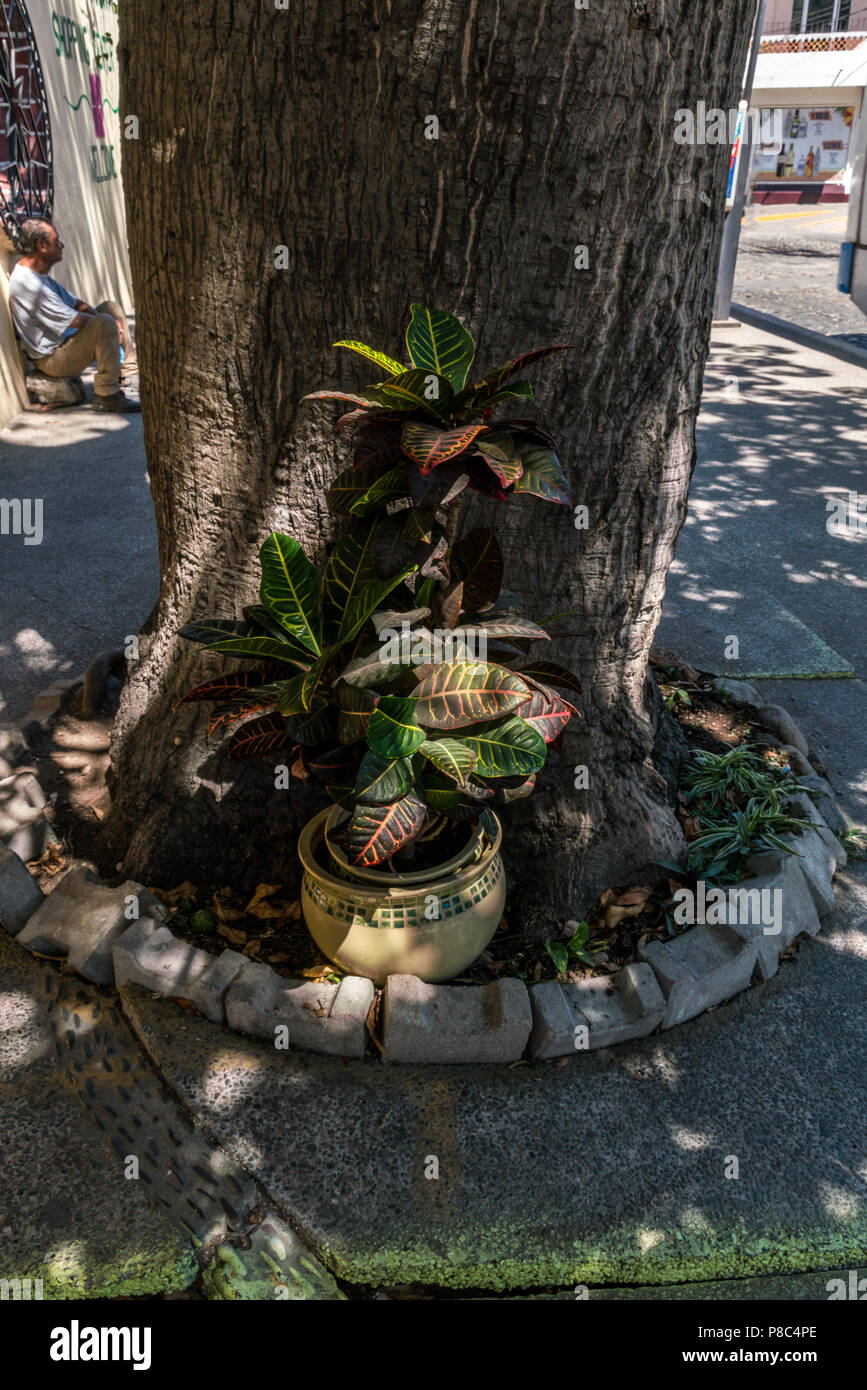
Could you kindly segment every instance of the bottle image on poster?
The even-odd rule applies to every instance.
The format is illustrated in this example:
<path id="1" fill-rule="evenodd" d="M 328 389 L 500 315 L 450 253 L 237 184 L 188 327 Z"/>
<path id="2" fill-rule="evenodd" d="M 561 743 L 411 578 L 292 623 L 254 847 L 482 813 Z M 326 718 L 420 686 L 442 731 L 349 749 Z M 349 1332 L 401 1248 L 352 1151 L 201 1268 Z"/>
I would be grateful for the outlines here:
<path id="1" fill-rule="evenodd" d="M 814 180 L 829 178 L 845 169 L 853 116 L 852 107 L 810 109 L 804 108 L 776 109 L 776 117 L 782 123 L 783 135 L 782 145 L 778 132 L 770 139 L 775 108 L 762 108 L 760 128 L 765 138 L 759 142 L 753 162 L 754 178 L 769 177 Z"/>

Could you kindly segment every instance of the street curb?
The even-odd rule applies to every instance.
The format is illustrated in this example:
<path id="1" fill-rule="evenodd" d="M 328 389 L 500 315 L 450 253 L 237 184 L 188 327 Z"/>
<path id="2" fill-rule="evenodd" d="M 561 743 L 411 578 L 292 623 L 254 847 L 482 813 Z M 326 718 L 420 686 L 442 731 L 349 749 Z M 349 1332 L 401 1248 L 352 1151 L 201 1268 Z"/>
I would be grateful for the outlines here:
<path id="1" fill-rule="evenodd" d="M 766 332 L 786 338 L 808 348 L 813 349 L 860 367 L 867 369 L 867 350 L 834 339 L 824 334 L 804 328 L 785 319 L 733 302 L 730 309 L 732 317 Z"/>

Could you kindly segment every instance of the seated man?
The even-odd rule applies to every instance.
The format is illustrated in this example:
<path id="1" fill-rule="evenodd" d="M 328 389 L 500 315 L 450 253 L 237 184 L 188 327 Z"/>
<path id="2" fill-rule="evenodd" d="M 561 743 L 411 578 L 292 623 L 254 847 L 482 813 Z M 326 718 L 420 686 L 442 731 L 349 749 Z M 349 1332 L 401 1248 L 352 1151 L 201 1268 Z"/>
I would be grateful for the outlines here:
<path id="1" fill-rule="evenodd" d="M 121 412 L 140 412 L 140 405 L 128 399 L 121 388 L 121 346 L 123 350 L 123 376 L 125 380 L 137 372 L 137 361 L 125 317 L 118 304 L 106 300 L 95 309 L 73 295 L 51 277 L 50 270 L 62 259 L 63 244 L 53 224 L 43 219 L 28 218 L 18 227 L 23 254 L 9 278 L 9 297 L 13 321 L 25 351 L 40 371 L 51 377 L 75 377 L 95 359 L 97 363 L 94 391 L 94 406 L 98 409 Z"/>

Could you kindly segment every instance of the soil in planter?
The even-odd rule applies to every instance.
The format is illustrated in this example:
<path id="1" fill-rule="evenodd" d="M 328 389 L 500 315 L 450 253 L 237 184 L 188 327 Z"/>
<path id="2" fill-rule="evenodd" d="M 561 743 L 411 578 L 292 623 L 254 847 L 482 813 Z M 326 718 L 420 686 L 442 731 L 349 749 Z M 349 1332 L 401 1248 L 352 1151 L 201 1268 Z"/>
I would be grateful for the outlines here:
<path id="1" fill-rule="evenodd" d="M 340 973 L 320 952 L 310 936 L 302 915 L 300 901 L 287 899 L 280 885 L 260 884 L 252 897 L 247 899 L 227 888 L 201 892 L 191 883 L 184 883 L 170 890 L 153 889 L 169 910 L 168 927 L 174 935 L 213 954 L 218 954 L 228 946 L 251 958 L 267 964 L 283 977 L 340 978 Z"/>
<path id="2" fill-rule="evenodd" d="M 216 955 L 228 946 L 265 963 L 282 976 L 339 980 L 340 972 L 319 952 L 303 921 L 300 904 L 280 885 L 263 884 L 251 898 L 244 898 L 225 888 L 185 883 L 167 891 L 154 890 L 170 909 L 170 929 L 179 937 Z M 578 981 L 590 975 L 602 976 L 637 958 L 638 945 L 653 938 L 669 939 L 664 906 L 674 888 L 662 873 L 655 884 L 614 884 L 588 915 L 588 948 L 593 965 L 575 961 L 563 977 L 541 943 L 527 938 L 511 921 L 508 902 L 502 924 L 486 951 L 455 983 L 482 984 L 513 975 L 529 982 L 562 978 Z M 70 694 L 55 730 L 39 735 L 30 754 L 50 799 L 48 814 L 64 843 L 64 852 L 51 851 L 32 867 L 47 877 L 66 870 L 65 854 L 87 859 L 108 801 L 105 779 L 111 711 L 102 711 L 89 723 L 82 722 Z M 759 712 L 745 709 L 721 697 L 712 687 L 712 679 L 670 659 L 652 663 L 663 694 L 691 749 L 721 752 L 745 742 L 767 746 L 769 760 L 785 767 L 785 755 L 773 750 L 778 741 L 763 727 Z M 466 843 L 467 827 L 449 822 L 448 841 L 440 837 L 416 848 L 416 859 L 406 870 L 432 867 L 447 860 Z M 562 941 L 570 934 L 561 923 L 552 923 L 551 940 Z M 825 770 L 814 760 L 821 776 Z"/>

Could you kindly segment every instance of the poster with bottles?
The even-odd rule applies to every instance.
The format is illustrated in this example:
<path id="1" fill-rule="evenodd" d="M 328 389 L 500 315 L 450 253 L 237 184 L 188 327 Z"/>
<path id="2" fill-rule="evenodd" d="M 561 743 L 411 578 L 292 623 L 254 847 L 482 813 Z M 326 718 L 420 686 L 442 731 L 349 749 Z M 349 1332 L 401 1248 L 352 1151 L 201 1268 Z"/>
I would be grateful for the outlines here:
<path id="1" fill-rule="evenodd" d="M 760 121 L 760 142 L 757 146 L 752 173 L 764 179 L 828 180 L 845 167 L 853 113 L 853 107 L 804 107 L 778 110 L 762 109 Z"/>

